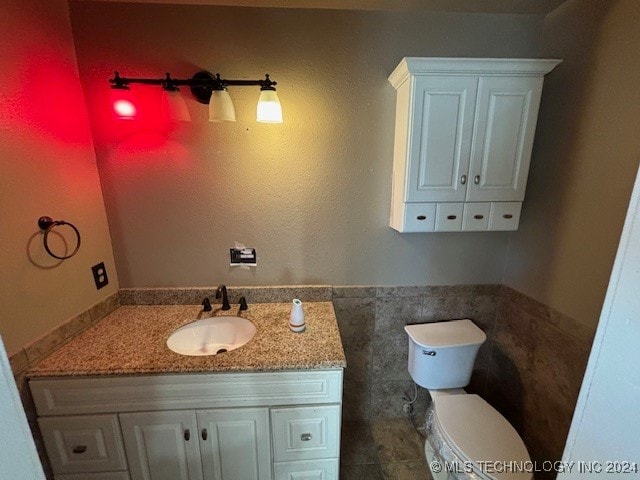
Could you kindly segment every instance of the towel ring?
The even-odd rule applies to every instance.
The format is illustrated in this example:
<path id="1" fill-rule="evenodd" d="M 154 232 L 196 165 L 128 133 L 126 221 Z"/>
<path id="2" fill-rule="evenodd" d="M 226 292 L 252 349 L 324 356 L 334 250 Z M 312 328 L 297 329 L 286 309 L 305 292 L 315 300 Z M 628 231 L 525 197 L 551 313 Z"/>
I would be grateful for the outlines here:
<path id="1" fill-rule="evenodd" d="M 43 241 L 46 252 L 51 256 L 57 259 L 62 260 L 68 259 L 77 254 L 81 244 L 81 236 L 79 230 L 71 223 L 61 220 L 53 220 L 51 217 L 43 216 L 38 219 L 38 225 L 40 229 L 44 231 Z M 57 255 L 50 250 L 48 243 L 48 236 L 55 226 L 61 226 L 63 225 L 67 225 L 75 232 L 77 244 L 74 250 L 69 255 L 63 256 Z"/>

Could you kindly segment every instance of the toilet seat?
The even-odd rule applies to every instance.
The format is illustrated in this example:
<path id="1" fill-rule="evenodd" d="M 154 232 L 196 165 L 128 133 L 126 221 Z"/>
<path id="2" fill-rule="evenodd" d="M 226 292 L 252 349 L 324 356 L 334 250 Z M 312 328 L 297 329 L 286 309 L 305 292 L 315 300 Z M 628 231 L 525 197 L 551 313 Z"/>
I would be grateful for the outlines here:
<path id="1" fill-rule="evenodd" d="M 487 479 L 506 480 L 522 480 L 532 478 L 531 472 L 518 471 L 531 459 L 520 436 L 506 419 L 478 395 L 470 394 L 456 395 L 434 395 L 434 420 L 448 445 L 464 461 L 473 464 L 475 473 Z"/>

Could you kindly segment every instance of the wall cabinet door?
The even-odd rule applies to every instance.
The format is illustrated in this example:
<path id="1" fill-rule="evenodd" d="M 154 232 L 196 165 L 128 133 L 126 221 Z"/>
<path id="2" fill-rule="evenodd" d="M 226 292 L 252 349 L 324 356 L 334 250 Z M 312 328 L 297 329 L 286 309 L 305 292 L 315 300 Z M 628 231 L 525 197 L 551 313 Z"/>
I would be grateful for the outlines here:
<path id="1" fill-rule="evenodd" d="M 523 201 L 524 197 L 543 81 L 543 77 L 480 77 L 478 89 L 475 126 L 468 186 L 467 201 Z"/>
<path id="2" fill-rule="evenodd" d="M 470 76 L 423 76 L 414 78 L 414 91 L 408 124 L 409 146 L 408 179 L 406 186 L 406 202 L 464 201 L 466 193 L 466 181 L 468 173 L 478 78 Z"/>
<path id="3" fill-rule="evenodd" d="M 131 480 L 203 480 L 201 465 L 196 417 L 195 412 L 191 411 L 166 411 L 131 413 L 124 413 L 119 415 L 130 472 Z"/>
<path id="4" fill-rule="evenodd" d="M 271 452 L 269 426 L 269 408 L 241 408 L 239 409 L 221 409 L 196 411 L 199 430 L 200 448 L 205 479 L 226 480 L 271 480 Z"/>

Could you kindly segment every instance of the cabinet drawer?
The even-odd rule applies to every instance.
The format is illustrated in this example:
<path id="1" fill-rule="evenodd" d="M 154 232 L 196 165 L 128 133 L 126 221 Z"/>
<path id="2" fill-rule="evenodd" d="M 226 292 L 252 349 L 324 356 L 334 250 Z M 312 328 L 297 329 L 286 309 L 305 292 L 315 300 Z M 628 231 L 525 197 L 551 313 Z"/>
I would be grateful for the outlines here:
<path id="1" fill-rule="evenodd" d="M 73 474 L 69 474 L 55 475 L 53 480 L 130 480 L 128 473 L 124 471 L 119 472 L 111 472 L 93 473 Z"/>
<path id="2" fill-rule="evenodd" d="M 435 228 L 436 204 L 434 203 L 405 203 L 404 218 L 404 227 L 403 232 L 433 232 Z"/>
<path id="3" fill-rule="evenodd" d="M 338 480 L 339 470 L 339 461 L 336 457 L 335 459 L 328 459 L 297 462 L 289 462 L 275 463 L 274 468 L 275 480 Z"/>
<path id="4" fill-rule="evenodd" d="M 50 462 L 55 474 L 70 473 L 102 472 L 123 470 L 127 468 L 117 415 L 76 416 L 40 418 L 38 420 Z"/>
<path id="5" fill-rule="evenodd" d="M 489 224 L 489 230 L 506 231 L 514 231 L 518 229 L 520 215 L 522 203 L 520 202 L 493 202 L 491 205 L 491 210 Z"/>
<path id="6" fill-rule="evenodd" d="M 339 457 L 340 431 L 340 405 L 331 406 L 276 408 L 271 410 L 272 432 L 274 448 L 274 461 L 285 461 L 330 458 Z"/>
<path id="7" fill-rule="evenodd" d="M 464 205 L 462 231 L 486 231 L 488 228 L 491 204 L 488 202 L 481 202 L 479 203 L 467 203 Z"/>
<path id="8" fill-rule="evenodd" d="M 460 231 L 462 227 L 463 203 L 438 203 L 437 205 L 435 230 L 441 232 L 456 231 Z"/>

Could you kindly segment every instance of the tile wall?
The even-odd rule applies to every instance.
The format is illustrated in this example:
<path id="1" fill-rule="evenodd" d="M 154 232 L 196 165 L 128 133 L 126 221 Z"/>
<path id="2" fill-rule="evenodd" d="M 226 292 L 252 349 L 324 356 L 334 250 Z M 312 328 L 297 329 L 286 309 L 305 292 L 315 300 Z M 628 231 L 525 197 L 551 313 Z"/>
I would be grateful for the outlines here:
<path id="1" fill-rule="evenodd" d="M 447 319 L 472 318 L 490 336 L 495 323 L 500 285 L 476 285 L 470 286 L 427 287 L 333 287 L 333 302 L 347 359 L 347 368 L 345 374 L 343 416 L 349 420 L 399 417 L 404 415 L 402 408 L 404 396 L 414 396 L 413 384 L 407 370 L 408 340 L 403 328 L 407 324 L 421 323 Z M 470 388 L 476 391 L 484 389 L 492 342 L 488 341 L 480 350 Z M 421 417 L 426 407 L 428 395 L 424 389 L 419 389 L 415 411 Z"/>
<path id="2" fill-rule="evenodd" d="M 568 433 L 595 331 L 541 303 L 503 285 L 499 299 L 490 363 L 483 396 L 513 424 L 522 436 L 533 458 L 539 461 L 560 459 Z"/>

